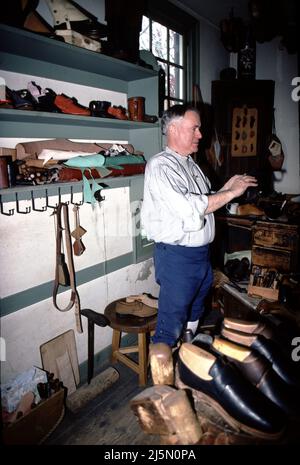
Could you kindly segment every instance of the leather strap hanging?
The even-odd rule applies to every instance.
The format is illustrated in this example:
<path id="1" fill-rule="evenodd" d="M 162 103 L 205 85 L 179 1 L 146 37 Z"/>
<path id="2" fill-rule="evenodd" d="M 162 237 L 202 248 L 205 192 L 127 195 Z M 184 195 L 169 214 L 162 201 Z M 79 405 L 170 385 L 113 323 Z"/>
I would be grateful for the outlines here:
<path id="1" fill-rule="evenodd" d="M 80 309 L 80 302 L 79 295 L 76 288 L 75 273 L 73 259 L 72 246 L 68 210 L 68 205 L 65 203 L 59 203 L 56 210 L 56 257 L 55 276 L 53 292 L 53 304 L 59 311 L 64 312 L 70 310 L 75 304 L 75 310 L 76 328 L 79 333 L 83 332 Z M 60 308 L 57 303 L 57 297 L 59 286 L 71 286 L 71 296 L 68 305 L 64 308 Z M 62 252 L 63 240 L 63 230 L 64 232 L 64 242 L 66 246 L 67 259 L 68 265 L 65 261 L 65 257 Z M 64 222 L 64 229 L 62 225 Z"/>

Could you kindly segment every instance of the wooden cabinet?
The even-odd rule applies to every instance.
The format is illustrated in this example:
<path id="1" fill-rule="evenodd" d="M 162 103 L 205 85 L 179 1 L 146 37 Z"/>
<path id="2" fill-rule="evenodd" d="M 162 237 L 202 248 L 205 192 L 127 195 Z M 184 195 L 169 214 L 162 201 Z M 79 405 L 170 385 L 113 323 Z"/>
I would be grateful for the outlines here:
<path id="1" fill-rule="evenodd" d="M 223 182 L 234 174 L 247 173 L 256 175 L 259 179 L 260 189 L 267 193 L 272 192 L 272 175 L 271 168 L 267 160 L 267 149 L 272 130 L 274 95 L 274 81 L 268 80 L 236 80 L 213 81 L 211 99 L 214 115 L 215 126 L 221 145 L 221 155 L 222 165 L 217 168 L 218 174 Z"/>
<path id="2" fill-rule="evenodd" d="M 298 255 L 299 251 L 299 231 L 297 225 L 293 225 L 278 223 L 274 223 L 259 221 L 252 227 L 252 264 L 270 268 L 274 268 L 279 271 L 288 273 L 289 272 L 296 271 L 299 259 Z"/>

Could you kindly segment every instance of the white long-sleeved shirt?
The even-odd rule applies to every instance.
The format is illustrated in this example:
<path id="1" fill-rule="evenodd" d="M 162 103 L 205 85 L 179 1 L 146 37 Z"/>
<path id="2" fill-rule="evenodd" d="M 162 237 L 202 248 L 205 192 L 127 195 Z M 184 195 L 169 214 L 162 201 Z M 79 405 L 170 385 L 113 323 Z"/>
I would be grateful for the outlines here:
<path id="1" fill-rule="evenodd" d="M 205 245 L 213 241 L 215 233 L 214 213 L 204 214 L 208 204 L 207 196 L 210 192 L 210 182 L 190 156 L 186 157 L 180 155 L 167 146 L 164 151 L 152 157 L 147 163 L 145 172 L 144 191 L 144 196 L 141 213 L 142 234 L 146 235 L 148 239 L 169 244 L 193 247 Z"/>

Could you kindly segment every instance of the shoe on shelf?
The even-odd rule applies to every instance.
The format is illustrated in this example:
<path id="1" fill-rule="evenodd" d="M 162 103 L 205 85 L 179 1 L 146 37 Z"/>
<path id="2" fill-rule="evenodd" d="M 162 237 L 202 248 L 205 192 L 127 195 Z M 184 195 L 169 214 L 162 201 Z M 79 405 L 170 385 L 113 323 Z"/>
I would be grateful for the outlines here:
<path id="1" fill-rule="evenodd" d="M 54 103 L 62 112 L 62 113 L 69 114 L 84 116 L 90 116 L 91 114 L 90 110 L 87 108 L 79 104 L 76 98 L 72 97 L 72 98 L 67 96 L 64 94 L 60 94 L 55 96 Z"/>
<path id="2" fill-rule="evenodd" d="M 178 366 L 179 379 L 187 386 L 195 390 L 194 394 L 198 400 L 206 403 L 225 419 L 228 424 L 239 430 L 261 438 L 274 440 L 280 438 L 286 426 L 286 416 L 280 409 L 257 389 L 233 366 L 224 359 L 221 355 L 213 354 L 204 349 L 193 344 L 183 343 L 179 349 Z"/>
<path id="3" fill-rule="evenodd" d="M 128 120 L 128 117 L 126 113 L 126 109 L 124 107 L 120 106 L 110 106 L 109 108 L 108 106 L 107 112 L 109 115 L 117 119 L 124 120 Z"/>
<path id="4" fill-rule="evenodd" d="M 35 109 L 41 111 L 50 112 L 61 113 L 61 111 L 54 103 L 57 94 L 53 90 L 49 88 L 43 89 L 33 81 L 30 81 L 27 86 L 28 91 L 31 94 L 32 98 L 35 102 Z"/>
<path id="5" fill-rule="evenodd" d="M 13 102 L 9 94 L 8 90 L 6 86 L 4 87 L 3 85 L 3 93 L 1 88 L 0 101 L 0 108 L 14 108 Z"/>
<path id="6" fill-rule="evenodd" d="M 154 115 L 149 115 L 145 114 L 143 118 L 143 121 L 149 123 L 156 123 L 158 121 L 158 117 Z"/>
<path id="7" fill-rule="evenodd" d="M 30 81 L 27 85 L 27 90 L 29 91 L 31 95 L 37 103 L 39 102 L 39 98 L 45 95 L 45 91 L 43 91 L 41 87 L 34 82 L 36 81 Z"/>
<path id="8" fill-rule="evenodd" d="M 111 102 L 107 101 L 102 101 L 94 100 L 89 103 L 89 108 L 91 112 L 91 116 L 96 117 L 109 118 L 110 116 L 107 111 L 110 106 L 111 106 Z"/>
<path id="9" fill-rule="evenodd" d="M 7 93 L 9 98 L 12 102 L 13 103 L 13 107 L 17 109 L 28 110 L 34 110 L 35 108 L 35 102 L 29 91 L 27 89 L 17 90 L 18 91 L 12 90 L 7 88 Z"/>

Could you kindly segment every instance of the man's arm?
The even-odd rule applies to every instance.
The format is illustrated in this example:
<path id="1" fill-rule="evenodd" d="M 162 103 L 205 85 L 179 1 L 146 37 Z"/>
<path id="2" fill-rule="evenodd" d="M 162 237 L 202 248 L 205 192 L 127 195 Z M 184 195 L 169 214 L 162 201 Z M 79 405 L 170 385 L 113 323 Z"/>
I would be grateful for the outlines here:
<path id="1" fill-rule="evenodd" d="M 244 193 L 248 187 L 253 187 L 257 186 L 257 180 L 253 176 L 243 175 L 235 175 L 216 193 L 212 195 L 208 195 L 208 205 L 205 211 L 205 214 L 211 213 L 217 210 L 222 207 L 229 202 L 231 202 L 234 198 L 238 197 Z"/>

